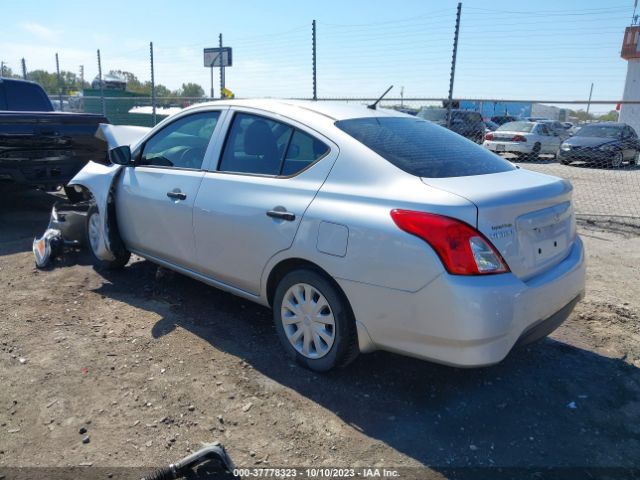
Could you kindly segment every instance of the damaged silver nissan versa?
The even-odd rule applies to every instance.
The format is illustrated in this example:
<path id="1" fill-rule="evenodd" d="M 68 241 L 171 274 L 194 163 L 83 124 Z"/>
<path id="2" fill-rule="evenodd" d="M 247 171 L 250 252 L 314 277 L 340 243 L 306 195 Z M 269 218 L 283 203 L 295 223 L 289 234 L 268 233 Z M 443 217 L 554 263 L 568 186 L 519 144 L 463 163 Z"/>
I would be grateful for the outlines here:
<path id="1" fill-rule="evenodd" d="M 65 187 L 70 202 L 85 206 L 62 220 L 82 224 L 82 235 L 98 267 L 124 267 L 132 252 L 158 264 L 272 308 L 276 329 L 286 351 L 307 368 L 322 372 L 347 363 L 360 352 L 387 350 L 451 365 L 471 367 L 499 363 L 515 345 L 545 337 L 566 319 L 584 292 L 585 266 L 582 240 L 577 235 L 570 182 L 519 168 L 457 134 L 430 122 L 393 111 L 353 105 L 269 100 L 235 100 L 196 105 L 168 118 L 150 131 L 134 127 L 103 126 L 100 134 L 109 141 L 111 165 L 90 163 Z M 34 242 L 34 253 L 45 255 L 46 240 Z M 50 227 L 61 232 L 59 217 Z"/>

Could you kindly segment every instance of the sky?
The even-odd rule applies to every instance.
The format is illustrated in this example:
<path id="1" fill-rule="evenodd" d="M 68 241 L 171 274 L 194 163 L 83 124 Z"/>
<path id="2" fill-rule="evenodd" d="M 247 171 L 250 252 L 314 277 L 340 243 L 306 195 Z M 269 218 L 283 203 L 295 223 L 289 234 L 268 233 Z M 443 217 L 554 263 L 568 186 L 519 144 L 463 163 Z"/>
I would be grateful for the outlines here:
<path id="1" fill-rule="evenodd" d="M 233 47 L 233 66 L 226 69 L 226 86 L 239 97 L 310 97 L 312 92 L 311 21 L 317 20 L 318 97 L 377 97 L 390 85 L 396 86 L 389 95 L 411 97 L 447 97 L 457 1 L 445 0 L 328 0 L 316 1 L 290 0 L 182 1 L 113 0 L 98 2 L 75 1 L 1 0 L 3 29 L 0 35 L 0 59 L 17 72 L 24 57 L 29 70 L 40 69 L 55 71 L 55 52 L 59 54 L 61 69 L 78 72 L 83 64 L 87 81 L 97 74 L 96 50 L 100 48 L 104 73 L 114 68 L 133 72 L 142 80 L 150 80 L 149 41 L 154 43 L 155 81 L 174 89 L 189 81 L 201 84 L 208 94 L 210 87 L 210 70 L 204 67 L 202 48 L 218 46 L 218 34 L 222 32 L 225 46 Z M 633 15 L 633 0 L 540 0 L 515 2 L 511 0 L 463 0 L 453 97 L 552 100 L 586 100 L 593 81 L 593 99 L 616 100 L 622 97 L 627 64 L 619 55 L 623 34 Z M 219 72 L 214 71 L 214 90 L 219 94 Z M 593 106 L 592 111 L 607 111 L 611 106 Z"/>

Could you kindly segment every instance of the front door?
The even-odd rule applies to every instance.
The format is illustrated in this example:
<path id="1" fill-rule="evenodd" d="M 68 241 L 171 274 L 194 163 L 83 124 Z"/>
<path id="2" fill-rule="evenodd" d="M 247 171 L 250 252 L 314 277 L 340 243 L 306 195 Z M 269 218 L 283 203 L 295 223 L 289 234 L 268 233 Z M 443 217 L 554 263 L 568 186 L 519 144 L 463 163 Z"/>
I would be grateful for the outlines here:
<path id="1" fill-rule="evenodd" d="M 247 112 L 236 112 L 233 117 L 217 170 L 205 173 L 194 207 L 194 230 L 199 271 L 219 281 L 254 294 L 259 293 L 262 272 L 269 259 L 278 252 L 290 247 L 304 213 L 328 174 L 337 156 L 337 148 L 303 126 L 290 124 Z"/>
<path id="2" fill-rule="evenodd" d="M 118 182 L 116 197 L 117 218 L 121 237 L 127 246 L 134 251 L 155 257 L 186 268 L 192 267 L 195 260 L 195 249 L 193 233 L 193 205 L 204 175 L 202 167 L 206 152 L 220 115 L 220 111 L 207 111 L 181 116 L 158 131 L 145 142 L 136 156 L 135 166 L 125 168 Z"/>

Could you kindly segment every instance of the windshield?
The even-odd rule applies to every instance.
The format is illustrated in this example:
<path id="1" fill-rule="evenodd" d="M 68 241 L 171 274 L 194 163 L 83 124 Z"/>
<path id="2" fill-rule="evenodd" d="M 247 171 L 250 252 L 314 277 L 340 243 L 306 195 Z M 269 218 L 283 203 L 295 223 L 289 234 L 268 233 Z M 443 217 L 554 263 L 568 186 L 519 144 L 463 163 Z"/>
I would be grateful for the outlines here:
<path id="1" fill-rule="evenodd" d="M 586 126 L 582 128 L 577 132 L 575 136 L 587 137 L 606 138 L 620 138 L 622 132 L 622 128 L 614 126 L 592 125 L 590 126 Z"/>
<path id="2" fill-rule="evenodd" d="M 336 126 L 399 168 L 413 175 L 430 178 L 439 178 L 480 175 L 503 172 L 515 169 L 512 164 L 478 145 L 447 129 L 417 118 L 376 117 L 374 118 L 360 118 L 338 121 Z"/>
<path id="3" fill-rule="evenodd" d="M 515 122 L 509 122 L 502 125 L 496 131 L 503 131 L 524 132 L 531 132 L 534 126 L 534 123 L 517 121 Z"/>

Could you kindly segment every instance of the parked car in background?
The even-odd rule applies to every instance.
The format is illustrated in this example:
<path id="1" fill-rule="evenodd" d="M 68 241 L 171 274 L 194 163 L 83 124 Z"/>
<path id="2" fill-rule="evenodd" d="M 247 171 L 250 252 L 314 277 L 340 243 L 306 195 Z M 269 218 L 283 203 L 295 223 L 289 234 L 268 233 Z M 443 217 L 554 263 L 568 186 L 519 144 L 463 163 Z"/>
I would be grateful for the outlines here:
<path id="1" fill-rule="evenodd" d="M 494 132 L 486 134 L 483 146 L 496 153 L 510 153 L 515 155 L 520 158 L 535 158 L 542 154 L 552 154 L 556 155 L 561 142 L 559 136 L 551 132 L 546 123 L 522 121 L 516 121 L 503 124 Z"/>
<path id="2" fill-rule="evenodd" d="M 472 111 L 456 109 L 451 109 L 451 119 L 450 130 L 451 130 L 479 144 L 482 143 L 485 133 L 485 126 L 480 113 Z M 447 108 L 424 107 L 418 112 L 417 116 L 441 126 L 447 127 Z"/>
<path id="3" fill-rule="evenodd" d="M 620 168 L 626 160 L 631 164 L 637 164 L 640 149 L 640 142 L 634 129 L 627 124 L 615 122 L 603 122 L 599 123 L 588 124 L 579 129 L 576 133 L 561 144 L 559 152 L 559 159 L 562 164 L 568 165 L 575 161 L 584 162 L 595 166 Z"/>
<path id="4" fill-rule="evenodd" d="M 562 123 L 556 120 L 546 120 L 542 121 L 539 121 L 539 123 L 544 123 L 552 134 L 557 135 L 563 141 L 571 136 L 571 133 L 566 129 Z"/>
<path id="5" fill-rule="evenodd" d="M 94 136 L 100 123 L 108 123 L 107 119 L 101 115 L 79 113 L 57 112 L 42 87 L 36 83 L 16 79 L 0 78 L 0 183 L 10 183 L 16 185 L 54 189 L 66 183 L 90 160 L 107 162 L 107 144 Z"/>
<path id="6" fill-rule="evenodd" d="M 513 116 L 507 115 L 496 115 L 498 116 L 493 116 L 491 117 L 491 121 L 499 125 L 501 125 L 509 122 L 513 122 L 518 120 L 518 118 Z"/>
<path id="7" fill-rule="evenodd" d="M 531 116 L 527 117 L 524 117 L 520 119 L 532 122 L 543 122 L 550 121 L 552 120 L 546 117 L 536 117 Z"/>
<path id="8" fill-rule="evenodd" d="M 64 189 L 72 202 L 89 200 L 87 241 L 96 264 L 104 268 L 124 267 L 132 252 L 164 266 L 273 309 L 275 329 L 286 352 L 305 367 L 321 372 L 348 363 L 360 352 L 383 349 L 452 365 L 477 366 L 500 362 L 516 343 L 526 343 L 547 335 L 566 319 L 584 291 L 585 267 L 582 243 L 576 232 L 571 185 L 566 180 L 521 169 L 444 128 L 427 121 L 390 110 L 329 103 L 264 100 L 231 100 L 195 105 L 162 122 L 132 145 L 120 145 L 111 150 L 112 166 L 89 163 Z"/>
<path id="9" fill-rule="evenodd" d="M 490 120 L 484 119 L 486 120 L 483 120 L 485 127 L 485 134 L 489 132 L 494 131 L 500 126 L 494 122 L 493 122 Z"/>

